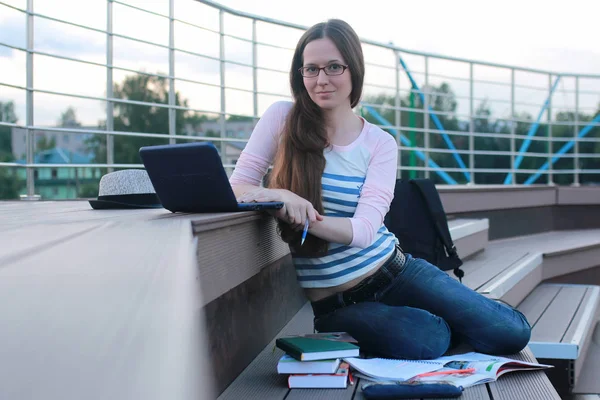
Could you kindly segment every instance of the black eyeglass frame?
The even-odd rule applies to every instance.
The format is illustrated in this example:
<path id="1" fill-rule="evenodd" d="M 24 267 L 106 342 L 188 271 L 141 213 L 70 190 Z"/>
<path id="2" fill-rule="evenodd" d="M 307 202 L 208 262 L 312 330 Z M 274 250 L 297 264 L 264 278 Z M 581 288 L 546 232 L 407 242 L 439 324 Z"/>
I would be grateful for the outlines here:
<path id="1" fill-rule="evenodd" d="M 326 68 L 327 68 L 334 64 L 330 64 L 323 67 L 310 67 L 311 68 L 317 68 L 318 72 L 313 76 L 305 76 L 303 72 L 304 69 L 309 67 L 301 67 L 298 70 L 303 77 L 308 78 L 314 78 L 318 77 L 322 69 L 326 75 L 331 76 L 336 76 L 343 75 L 346 70 L 347 70 L 349 66 L 347 65 L 334 63 L 339 66 L 342 67 L 342 71 L 338 74 L 333 74 L 327 73 Z"/>

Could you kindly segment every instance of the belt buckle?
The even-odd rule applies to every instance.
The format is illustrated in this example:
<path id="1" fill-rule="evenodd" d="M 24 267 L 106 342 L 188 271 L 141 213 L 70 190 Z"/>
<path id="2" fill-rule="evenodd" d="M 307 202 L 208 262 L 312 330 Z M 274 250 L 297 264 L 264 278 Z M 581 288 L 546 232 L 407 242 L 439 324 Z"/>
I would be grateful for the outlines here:
<path id="1" fill-rule="evenodd" d="M 352 295 L 348 295 L 348 296 L 347 300 L 346 298 L 343 299 L 345 306 L 348 306 L 352 305 L 357 304 L 357 302 Z"/>

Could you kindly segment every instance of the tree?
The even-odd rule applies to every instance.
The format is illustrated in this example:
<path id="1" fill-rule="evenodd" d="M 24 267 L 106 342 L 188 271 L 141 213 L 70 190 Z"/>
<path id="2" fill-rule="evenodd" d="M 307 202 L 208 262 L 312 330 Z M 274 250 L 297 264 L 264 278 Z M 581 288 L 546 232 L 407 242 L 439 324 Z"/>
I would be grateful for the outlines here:
<path id="1" fill-rule="evenodd" d="M 483 100 L 478 106 L 474 112 L 473 125 L 473 130 L 479 134 L 491 133 L 495 134 L 499 133 L 506 134 L 506 139 L 493 136 L 487 136 L 479 135 L 474 137 L 474 150 L 497 151 L 510 151 L 510 141 L 509 139 L 510 127 L 497 119 L 492 119 L 492 111 L 487 100 Z M 496 155 L 483 155 L 474 155 L 474 161 L 476 168 L 489 169 L 506 169 L 510 168 L 510 156 Z M 475 181 L 480 184 L 501 184 L 504 180 L 505 174 L 501 173 L 483 172 L 477 172 Z"/>
<path id="2" fill-rule="evenodd" d="M 249 122 L 253 121 L 253 117 L 236 115 L 231 115 L 227 117 L 227 122 Z"/>
<path id="3" fill-rule="evenodd" d="M 57 122 L 58 126 L 65 127 L 70 127 L 72 128 L 81 127 L 81 123 L 77 120 L 76 113 L 75 109 L 74 108 L 70 106 L 62 114 L 61 112 L 61 116 Z"/>
<path id="4" fill-rule="evenodd" d="M 13 170 L 10 170 L 5 167 L 0 167 L 0 199 L 14 199 L 18 197 L 20 186 L 18 179 Z M 12 145 L 11 128 L 6 126 L 0 126 L 0 162 L 12 161 Z M 18 119 L 14 109 L 14 102 L 11 101 L 6 103 L 0 102 L 0 122 L 17 123 Z"/>
<path id="5" fill-rule="evenodd" d="M 148 106 L 114 102 L 114 130 L 128 132 L 169 134 L 168 108 L 156 106 Z M 115 98 L 149 103 L 168 104 L 168 80 L 162 77 L 139 75 L 132 75 L 126 77 L 121 84 L 115 84 L 113 92 Z M 143 146 L 148 146 L 168 143 L 168 139 L 145 137 L 114 136 L 114 158 L 116 163 L 141 163 L 139 156 L 139 149 Z M 87 147 L 95 156 L 95 162 L 106 162 L 106 135 L 93 135 L 87 142 Z M 188 113 L 180 110 L 176 110 L 176 132 L 182 132 Z M 176 92 L 175 105 L 188 107 L 188 100 L 182 100 L 179 92 Z M 102 121 L 100 125 L 106 127 L 106 121 Z"/>
<path id="6" fill-rule="evenodd" d="M 448 83 L 444 82 L 438 86 L 429 86 L 421 88 L 422 92 L 427 94 L 427 100 L 432 109 L 439 112 L 436 116 L 446 131 L 465 131 L 458 119 L 452 114 L 456 112 L 458 103 L 455 94 Z M 403 128 L 401 133 L 408 137 L 412 137 L 411 142 L 412 146 L 424 147 L 425 141 L 425 136 L 422 131 L 424 127 L 425 115 L 422 111 L 424 107 L 419 94 L 413 94 L 412 106 L 416 111 L 402 110 L 400 116 Z M 441 166 L 457 168 L 456 162 L 451 153 L 430 153 L 431 159 Z M 395 106 L 395 97 L 383 94 L 365 97 L 364 102 L 389 106 Z M 436 132 L 429 135 L 430 147 L 447 149 L 447 146 L 441 134 Z M 395 110 L 388 108 L 380 108 L 374 107 L 379 114 L 393 126 L 395 123 Z M 468 137 L 449 136 L 457 149 L 468 149 Z M 411 107 L 411 95 L 409 94 L 405 97 L 400 99 L 401 107 L 406 108 Z M 382 124 L 379 120 L 368 113 L 363 116 L 370 122 L 377 124 Z M 450 175 L 459 182 L 464 181 L 464 177 L 461 173 L 451 172 Z M 414 121 L 415 131 L 411 135 L 410 128 L 406 128 L 410 121 Z M 430 118 L 429 126 L 432 131 L 438 129 Z M 441 183 L 440 177 L 432 173 L 431 178 L 437 182 Z M 384 129 L 392 134 L 393 129 Z M 405 157 L 404 160 L 410 157 Z"/>
<path id="7" fill-rule="evenodd" d="M 54 149 L 56 146 L 56 138 L 52 136 L 49 140 L 46 136 L 39 136 L 36 142 L 36 150 L 37 152 L 41 152 L 47 150 Z"/>
<path id="8" fill-rule="evenodd" d="M 11 128 L 7 126 L 0 126 L 0 161 L 4 161 L 8 160 L 12 158 L 12 145 Z M 16 123 L 18 120 L 14 108 L 14 102 L 10 101 L 5 103 L 0 102 L 0 122 L 12 123 Z"/>

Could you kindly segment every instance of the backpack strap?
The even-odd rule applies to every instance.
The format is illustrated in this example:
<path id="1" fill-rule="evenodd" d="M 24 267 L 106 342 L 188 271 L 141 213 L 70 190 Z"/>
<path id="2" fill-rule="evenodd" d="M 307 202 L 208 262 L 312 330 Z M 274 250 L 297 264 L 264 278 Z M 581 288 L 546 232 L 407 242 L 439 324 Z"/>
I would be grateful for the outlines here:
<path id="1" fill-rule="evenodd" d="M 457 264 L 454 269 L 454 273 L 462 283 L 462 277 L 464 276 L 464 272 L 460 268 L 462 262 L 458 256 L 457 250 L 453 243 L 448 227 L 446 218 L 440 198 L 433 182 L 428 179 L 411 179 L 410 183 L 414 185 L 418 190 L 426 203 L 431 217 L 434 223 L 435 228 L 440 238 L 449 257 Z M 440 210 L 437 213 L 433 210 Z"/>

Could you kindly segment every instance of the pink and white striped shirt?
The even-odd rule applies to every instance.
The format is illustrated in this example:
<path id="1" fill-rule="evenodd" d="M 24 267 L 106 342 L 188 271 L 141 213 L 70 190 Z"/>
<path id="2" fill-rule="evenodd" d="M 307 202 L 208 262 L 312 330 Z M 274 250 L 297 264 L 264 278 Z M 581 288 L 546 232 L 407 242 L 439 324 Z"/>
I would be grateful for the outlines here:
<path id="1" fill-rule="evenodd" d="M 360 135 L 350 144 L 344 146 L 332 145 L 324 151 L 326 166 L 321 180 L 324 211 L 326 216 L 350 218 L 353 238 L 349 245 L 330 243 L 327 255 L 320 257 L 301 257 L 292 255 L 300 285 L 305 288 L 316 288 L 337 286 L 363 275 L 377 266 L 379 262 L 391 255 L 397 242 L 395 236 L 389 232 L 383 223 L 393 197 L 396 176 L 398 152 L 397 144 L 393 137 L 378 127 L 363 119 L 364 125 Z M 245 148 L 242 152 L 230 180 L 231 185 L 250 184 L 259 186 L 275 156 L 287 114 L 292 106 L 291 102 L 280 101 L 273 104 L 258 122 Z"/>

